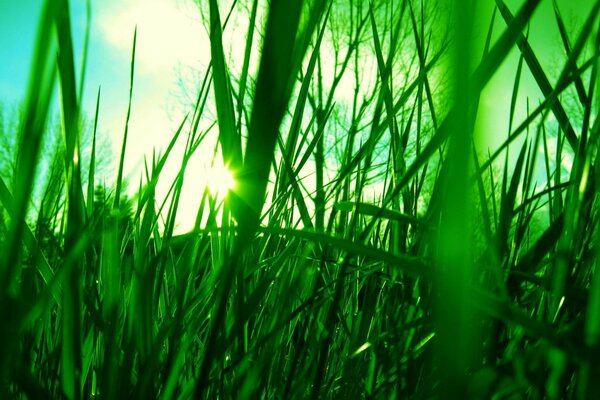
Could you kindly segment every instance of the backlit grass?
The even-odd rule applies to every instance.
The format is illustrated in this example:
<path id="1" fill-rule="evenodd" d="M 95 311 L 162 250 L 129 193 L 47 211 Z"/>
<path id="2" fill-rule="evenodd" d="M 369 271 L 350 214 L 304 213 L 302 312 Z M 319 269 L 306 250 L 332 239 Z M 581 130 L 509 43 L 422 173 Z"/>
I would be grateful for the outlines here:
<path id="1" fill-rule="evenodd" d="M 11 163 L 0 178 L 0 380 L 0 398 L 164 398 L 349 398 L 551 398 L 600 399 L 600 280 L 595 272 L 597 253 L 596 195 L 599 127 L 597 87 L 600 0 L 573 33 L 569 31 L 556 2 L 552 24 L 558 27 L 564 52 L 560 65 L 545 65 L 530 42 L 532 19 L 542 0 L 527 0 L 515 9 L 497 0 L 481 29 L 480 12 L 466 2 L 285 0 L 231 2 L 199 1 L 209 33 L 211 62 L 195 94 L 197 100 L 174 131 L 168 147 L 147 157 L 136 195 L 131 200 L 124 189 L 130 118 L 136 101 L 135 63 L 138 32 L 132 26 L 129 102 L 114 182 L 99 182 L 97 150 L 101 90 L 97 90 L 90 148 L 82 149 L 83 123 L 84 65 L 76 65 L 68 0 L 45 1 L 22 115 L 17 128 L 0 124 L 3 143 L 16 143 Z M 490 128 L 481 112 L 486 87 L 517 54 L 509 104 L 499 104 L 495 110 L 507 123 L 507 132 Z M 201 154 L 218 154 L 212 183 L 193 192 L 200 204 L 192 215 L 180 206 L 189 163 Z M 249 21 L 248 33 L 234 44 L 245 48 L 240 74 L 234 74 L 224 39 L 229 15 L 241 15 Z M 54 100 L 60 109 L 61 140 L 52 163 L 43 152 Z M 181 167 L 172 182 L 165 182 L 165 164 L 174 159 Z M 540 98 L 525 99 L 518 93 L 524 84 L 539 87 Z M 196 221 L 189 234 L 175 234 L 181 219 Z M 207 150 L 209 134 L 218 132 L 218 145 Z M 184 146 L 183 156 L 176 160 L 175 145 Z M 168 187 L 167 196 L 159 195 L 158 184 Z M 485 151 L 486 140 L 501 144 Z M 258 59 L 256 74 L 251 70 L 252 58 Z M 40 165 L 53 166 L 41 176 Z"/>

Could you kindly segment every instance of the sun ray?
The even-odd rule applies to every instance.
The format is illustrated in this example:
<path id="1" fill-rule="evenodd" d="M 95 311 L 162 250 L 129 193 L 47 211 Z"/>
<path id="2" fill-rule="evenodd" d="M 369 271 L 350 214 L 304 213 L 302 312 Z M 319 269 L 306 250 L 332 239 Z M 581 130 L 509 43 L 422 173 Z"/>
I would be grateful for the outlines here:
<path id="1" fill-rule="evenodd" d="M 230 190 L 236 189 L 236 181 L 233 173 L 228 167 L 222 164 L 215 164 L 206 170 L 206 183 L 209 191 L 214 197 L 224 198 Z"/>

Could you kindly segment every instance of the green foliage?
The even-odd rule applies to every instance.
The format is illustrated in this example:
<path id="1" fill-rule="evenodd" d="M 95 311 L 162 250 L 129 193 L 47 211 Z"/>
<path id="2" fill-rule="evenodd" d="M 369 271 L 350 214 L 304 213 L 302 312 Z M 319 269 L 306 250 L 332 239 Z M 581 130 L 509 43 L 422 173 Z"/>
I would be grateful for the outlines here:
<path id="1" fill-rule="evenodd" d="M 0 141 L 15 146 L 15 158 L 0 152 L 0 320 L 0 398 L 533 398 L 596 398 L 600 396 L 600 280 L 595 272 L 598 234 L 596 188 L 599 184 L 597 93 L 600 1 L 596 1 L 575 37 L 568 30 L 555 2 L 554 15 L 566 56 L 555 80 L 529 42 L 528 26 L 541 1 L 527 1 L 513 14 L 502 0 L 496 0 L 481 59 L 472 38 L 476 35 L 473 10 L 461 1 L 449 1 L 443 9 L 420 1 L 264 1 L 232 2 L 225 20 L 218 0 L 207 1 L 211 61 L 194 106 L 176 130 L 165 152 L 148 161 L 135 199 L 127 198 L 123 177 L 134 92 L 136 32 L 133 37 L 128 110 L 114 191 L 98 180 L 98 118 L 102 94 L 98 91 L 90 145 L 86 145 L 81 105 L 84 81 L 76 78 L 68 0 L 46 1 L 42 14 L 27 99 L 17 123 L 9 123 L 4 109 L 0 115 Z M 214 126 L 219 130 L 218 150 L 236 178 L 237 186 L 222 200 L 203 188 L 196 191 L 200 203 L 193 232 L 175 235 L 180 206 L 188 165 Z M 480 97 L 511 52 L 519 55 L 508 111 L 506 140 L 484 156 L 478 145 Z M 230 14 L 250 15 L 241 75 L 234 75 L 223 38 Z M 48 122 L 55 85 L 60 88 L 61 134 L 49 158 L 39 156 L 52 135 Z M 165 198 L 158 197 L 157 185 L 167 178 L 163 171 L 178 142 L 186 142 L 179 170 Z M 519 88 L 528 75 L 543 95 L 536 106 L 524 107 Z M 209 109 L 218 117 L 206 131 L 199 128 Z M 260 61 L 255 76 L 249 69 L 255 51 Z M 563 99 L 570 92 L 582 115 Z"/>

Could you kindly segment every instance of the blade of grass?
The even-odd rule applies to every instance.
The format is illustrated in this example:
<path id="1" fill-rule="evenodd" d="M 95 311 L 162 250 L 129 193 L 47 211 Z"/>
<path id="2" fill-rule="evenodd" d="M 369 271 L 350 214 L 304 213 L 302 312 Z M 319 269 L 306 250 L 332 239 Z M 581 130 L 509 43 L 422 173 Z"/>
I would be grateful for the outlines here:
<path id="1" fill-rule="evenodd" d="M 20 245 L 25 227 L 22 223 L 25 219 L 27 212 L 43 135 L 51 104 L 56 76 L 56 72 L 53 55 L 56 50 L 56 43 L 53 33 L 54 23 L 58 9 L 57 2 L 46 1 L 43 6 L 36 39 L 34 58 L 31 69 L 23 123 L 19 134 L 18 155 L 16 167 L 16 174 L 14 194 L 15 211 L 8 230 L 7 239 L 4 245 L 5 249 L 1 253 L 0 295 L 5 296 L 12 282 L 16 267 L 19 263 Z M 2 364 L 0 373 L 4 376 L 6 365 Z M 7 361 L 5 357 L 1 357 L 3 363 Z"/>
<path id="2" fill-rule="evenodd" d="M 71 21 L 68 1 L 64 0 L 61 4 L 61 8 L 56 21 L 59 45 L 58 64 L 62 104 L 61 103 L 66 152 L 65 157 L 65 166 L 68 188 L 68 199 L 67 222 L 65 241 L 65 250 L 67 254 L 81 235 L 81 231 L 84 225 L 85 213 L 81 180 L 79 124 L 80 117 L 79 102 L 77 95 L 77 82 L 75 74 L 74 55 L 72 42 Z M 82 291 L 81 274 L 86 261 L 82 259 L 67 275 L 63 296 L 61 359 L 61 380 L 63 393 L 69 399 L 80 399 L 82 387 L 82 338 L 81 334 L 83 309 L 81 302 Z"/>
<path id="3" fill-rule="evenodd" d="M 134 81 L 135 59 L 137 36 L 137 26 L 135 27 L 133 36 L 132 53 L 130 67 L 130 78 L 129 93 L 127 113 L 126 115 L 124 132 L 121 149 L 116 186 L 114 205 L 114 209 L 119 209 L 121 193 L 123 184 L 123 173 L 126 149 L 128 137 L 130 117 L 131 117 L 131 111 Z"/>
<path id="4" fill-rule="evenodd" d="M 553 9 L 555 17 L 565 52 L 568 56 L 571 53 L 572 49 L 565 24 L 564 22 L 557 3 L 556 0 L 553 0 Z M 588 102 L 588 97 L 585 90 L 582 80 L 580 76 L 576 76 L 575 85 L 576 90 L 580 101 L 582 105 L 587 104 Z"/>
<path id="5" fill-rule="evenodd" d="M 87 197 L 86 201 L 87 207 L 87 217 L 89 221 L 94 213 L 94 201 L 95 179 L 96 155 L 96 145 L 99 110 L 100 104 L 101 88 L 99 87 L 98 89 L 95 112 L 94 121 L 92 141 L 92 146 L 89 165 L 88 172 L 88 178 Z"/>
<path id="6" fill-rule="evenodd" d="M 241 136 L 237 134 L 229 73 L 226 66 L 222 41 L 222 30 L 220 17 L 218 7 L 216 0 L 210 0 L 210 29 L 211 61 L 213 68 L 213 84 L 219 129 L 219 141 L 221 145 L 225 165 L 233 169 L 235 175 L 242 165 L 241 142 Z"/>

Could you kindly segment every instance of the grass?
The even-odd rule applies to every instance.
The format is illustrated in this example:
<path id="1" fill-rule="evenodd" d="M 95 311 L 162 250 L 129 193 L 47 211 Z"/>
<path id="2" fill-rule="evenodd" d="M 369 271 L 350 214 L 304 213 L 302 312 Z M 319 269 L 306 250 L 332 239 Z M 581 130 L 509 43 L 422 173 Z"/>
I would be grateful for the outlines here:
<path id="1" fill-rule="evenodd" d="M 12 174 L 0 178 L 0 297 L 0 397 L 5 398 L 522 398 L 596 398 L 600 397 L 600 282 L 595 271 L 597 259 L 598 114 L 597 86 L 600 0 L 573 35 L 554 2 L 554 19 L 566 54 L 555 78 L 530 44 L 530 21 L 542 1 L 531 0 L 514 10 L 496 0 L 482 51 L 475 43 L 474 11 L 461 1 L 449 1 L 443 9 L 415 1 L 307 1 L 231 2 L 224 20 L 222 3 L 206 2 L 212 60 L 193 105 L 163 152 L 148 159 L 134 200 L 124 195 L 123 164 L 127 157 L 128 125 L 126 121 L 114 191 L 98 183 L 97 132 L 102 96 L 98 89 L 89 164 L 82 164 L 82 108 L 85 64 L 76 67 L 68 0 L 46 1 L 40 22 L 28 93 L 18 130 L 0 125 L 3 137 L 16 137 Z M 199 206 L 194 230 L 184 235 L 174 234 L 188 165 L 213 131 L 218 131 L 217 151 L 235 177 L 237 186 L 223 199 L 201 188 Z M 482 93 L 508 57 L 518 56 L 509 108 L 497 107 L 508 123 L 505 142 L 485 153 L 478 142 Z M 35 191 L 55 88 L 59 88 L 62 142 L 39 199 Z M 246 13 L 250 20 L 241 74 L 233 75 L 223 38 L 229 16 Z M 164 166 L 180 141 L 186 142 L 180 169 L 164 198 L 155 189 L 165 179 Z M 137 35 L 133 34 L 127 121 L 135 108 L 135 52 Z M 525 102 L 519 91 L 526 79 L 538 86 L 542 98 Z M 339 90 L 351 86 L 352 98 L 342 100 Z M 256 75 L 249 68 L 254 57 L 260 59 Z M 210 110 L 218 117 L 206 125 Z M 268 11 L 260 25 L 262 6 Z"/>

